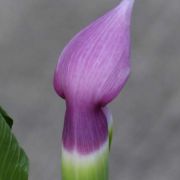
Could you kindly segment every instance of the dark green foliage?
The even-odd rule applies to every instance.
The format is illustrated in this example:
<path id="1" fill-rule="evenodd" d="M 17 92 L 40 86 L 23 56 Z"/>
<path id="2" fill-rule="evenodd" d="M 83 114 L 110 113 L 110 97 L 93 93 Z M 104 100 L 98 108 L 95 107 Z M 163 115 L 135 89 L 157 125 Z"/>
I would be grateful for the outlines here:
<path id="1" fill-rule="evenodd" d="M 19 145 L 15 137 L 11 131 L 11 126 L 12 128 L 13 121 L 4 110 L 0 107 L 0 180 L 28 180 L 28 174 L 29 166 L 28 159 L 24 151 Z"/>

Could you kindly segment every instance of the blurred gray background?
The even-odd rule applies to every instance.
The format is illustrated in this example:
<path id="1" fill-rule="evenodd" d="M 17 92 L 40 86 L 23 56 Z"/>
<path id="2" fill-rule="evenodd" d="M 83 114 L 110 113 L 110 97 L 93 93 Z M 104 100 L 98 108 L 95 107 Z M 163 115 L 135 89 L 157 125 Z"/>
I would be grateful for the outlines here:
<path id="1" fill-rule="evenodd" d="M 60 179 L 60 139 L 62 130 L 65 107 L 63 100 L 58 97 L 54 92 L 52 84 L 53 74 L 59 54 L 64 46 L 73 35 L 85 26 L 118 4 L 120 0 L 0 0 L 0 103 L 15 119 L 13 131 L 28 154 L 31 163 L 30 180 L 53 180 Z M 133 14 L 132 35 L 132 74 L 126 86 L 120 96 L 110 105 L 112 110 L 115 122 L 115 131 L 112 149 L 110 159 L 110 180 L 180 180 L 180 46 L 180 0 L 136 0 Z"/>

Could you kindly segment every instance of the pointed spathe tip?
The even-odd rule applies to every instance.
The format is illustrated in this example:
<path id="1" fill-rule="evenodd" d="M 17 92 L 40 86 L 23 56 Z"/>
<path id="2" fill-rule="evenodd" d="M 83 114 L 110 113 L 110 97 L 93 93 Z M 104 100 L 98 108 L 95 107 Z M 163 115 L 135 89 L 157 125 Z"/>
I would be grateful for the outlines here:
<path id="1" fill-rule="evenodd" d="M 128 7 L 132 7 L 135 1 L 136 0 L 120 0 L 122 1 L 118 4 L 121 6 L 121 5 L 124 6 Z"/>
<path id="2" fill-rule="evenodd" d="M 122 18 L 124 17 L 126 22 L 130 21 L 133 8 L 133 7 L 135 0 L 122 0 L 116 8 L 117 11 L 121 18 Z"/>
<path id="3" fill-rule="evenodd" d="M 131 11 L 133 7 L 135 0 L 122 0 L 119 4 L 118 8 L 120 8 L 122 12 L 122 9 L 125 13 L 128 9 L 129 10 Z"/>

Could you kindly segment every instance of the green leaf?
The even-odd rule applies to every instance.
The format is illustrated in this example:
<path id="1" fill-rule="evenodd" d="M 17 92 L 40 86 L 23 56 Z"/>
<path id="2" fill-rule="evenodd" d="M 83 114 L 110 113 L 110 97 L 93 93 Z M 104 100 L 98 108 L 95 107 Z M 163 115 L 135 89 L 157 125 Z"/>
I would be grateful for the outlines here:
<path id="1" fill-rule="evenodd" d="M 13 122 L 12 118 L 8 115 L 4 109 L 0 106 L 0 114 L 3 116 L 10 128 L 12 128 Z"/>
<path id="2" fill-rule="evenodd" d="M 10 127 L 12 127 L 12 120 L 2 108 L 0 110 L 0 180 L 28 180 L 28 174 L 29 166 L 28 159 L 24 151 L 19 145 L 15 137 L 12 133 Z"/>

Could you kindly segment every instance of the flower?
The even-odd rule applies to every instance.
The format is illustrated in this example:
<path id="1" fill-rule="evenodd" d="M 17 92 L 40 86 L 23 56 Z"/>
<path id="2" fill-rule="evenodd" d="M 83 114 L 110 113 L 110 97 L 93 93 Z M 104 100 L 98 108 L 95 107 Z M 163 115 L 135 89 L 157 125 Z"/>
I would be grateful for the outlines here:
<path id="1" fill-rule="evenodd" d="M 97 172 L 97 168 L 91 168 L 91 172 L 87 168 L 98 166 L 98 171 L 103 180 L 107 179 L 107 167 L 109 139 L 111 128 L 108 128 L 108 120 L 110 116 L 107 110 L 107 104 L 113 100 L 120 92 L 128 78 L 130 71 L 130 30 L 131 14 L 134 0 L 123 0 L 118 6 L 110 11 L 82 30 L 70 41 L 61 54 L 57 65 L 54 77 L 54 86 L 56 91 L 66 102 L 66 111 L 65 118 L 62 141 L 63 141 L 62 160 L 62 172 L 63 180 L 70 180 L 70 174 L 76 176 L 71 179 L 80 180 L 86 180 L 86 175 L 82 175 L 84 171 L 87 171 L 94 177 Z M 83 167 L 87 170 L 82 171 Z M 90 178 L 93 180 L 96 178 Z"/>

